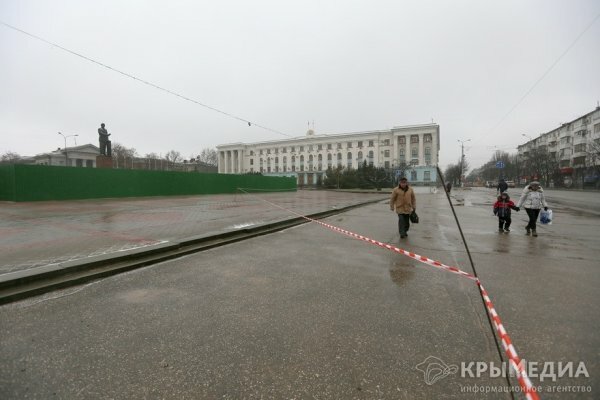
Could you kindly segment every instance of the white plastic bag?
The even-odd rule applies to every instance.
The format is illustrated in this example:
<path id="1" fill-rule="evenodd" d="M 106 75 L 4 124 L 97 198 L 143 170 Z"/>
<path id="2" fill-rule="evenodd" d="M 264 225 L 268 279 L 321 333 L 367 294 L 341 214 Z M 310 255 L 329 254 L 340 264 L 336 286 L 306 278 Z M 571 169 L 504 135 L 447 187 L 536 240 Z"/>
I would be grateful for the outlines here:
<path id="1" fill-rule="evenodd" d="M 551 225 L 552 223 L 553 217 L 553 213 L 551 209 L 546 210 L 541 210 L 540 215 L 540 224 L 545 225 Z"/>

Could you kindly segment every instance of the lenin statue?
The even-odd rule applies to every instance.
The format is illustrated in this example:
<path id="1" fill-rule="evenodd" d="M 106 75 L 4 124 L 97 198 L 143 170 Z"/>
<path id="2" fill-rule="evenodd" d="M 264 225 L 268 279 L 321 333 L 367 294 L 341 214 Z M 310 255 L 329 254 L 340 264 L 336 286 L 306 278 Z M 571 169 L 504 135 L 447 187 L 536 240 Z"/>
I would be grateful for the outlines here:
<path id="1" fill-rule="evenodd" d="M 110 157 L 111 155 L 111 142 L 109 139 L 110 134 L 109 134 L 105 128 L 105 124 L 101 122 L 101 127 L 98 129 L 100 150 L 100 154 L 103 155 Z"/>

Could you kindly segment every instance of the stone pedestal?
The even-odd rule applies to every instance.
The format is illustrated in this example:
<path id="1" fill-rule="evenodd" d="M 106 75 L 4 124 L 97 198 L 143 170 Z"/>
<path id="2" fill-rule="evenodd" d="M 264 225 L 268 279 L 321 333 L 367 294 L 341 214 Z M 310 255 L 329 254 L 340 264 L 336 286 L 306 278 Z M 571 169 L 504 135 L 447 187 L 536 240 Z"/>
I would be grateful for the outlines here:
<path id="1" fill-rule="evenodd" d="M 96 158 L 96 168 L 113 168 L 113 162 L 112 157 L 102 155 L 98 155 Z"/>

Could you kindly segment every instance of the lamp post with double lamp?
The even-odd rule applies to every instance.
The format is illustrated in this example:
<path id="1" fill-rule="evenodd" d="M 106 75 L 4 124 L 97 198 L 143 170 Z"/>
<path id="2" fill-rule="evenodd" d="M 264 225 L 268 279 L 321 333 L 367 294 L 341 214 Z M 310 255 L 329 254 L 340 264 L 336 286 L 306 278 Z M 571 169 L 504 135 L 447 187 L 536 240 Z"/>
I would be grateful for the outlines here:
<path id="1" fill-rule="evenodd" d="M 461 153 L 460 166 L 459 183 L 459 187 L 462 187 L 463 163 L 464 165 L 464 143 L 471 141 L 471 139 L 464 140 L 460 140 L 459 138 L 458 142 L 461 143 Z"/>
<path id="2" fill-rule="evenodd" d="M 57 133 L 62 136 L 63 136 L 64 140 L 65 159 L 65 166 L 68 166 L 68 161 L 67 144 L 67 138 L 70 137 L 76 137 L 79 135 L 77 134 L 69 135 L 65 135 L 60 132 Z"/>

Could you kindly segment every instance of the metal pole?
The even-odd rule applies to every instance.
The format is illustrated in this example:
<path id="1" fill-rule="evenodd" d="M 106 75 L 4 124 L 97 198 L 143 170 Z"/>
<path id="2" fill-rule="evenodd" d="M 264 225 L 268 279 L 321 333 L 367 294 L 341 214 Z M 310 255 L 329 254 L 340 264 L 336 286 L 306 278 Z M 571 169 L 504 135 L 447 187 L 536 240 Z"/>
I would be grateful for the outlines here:
<path id="1" fill-rule="evenodd" d="M 446 190 L 444 190 L 453 215 L 466 251 L 468 256 L 469 261 L 474 275 L 477 279 L 477 283 L 479 286 L 479 279 L 478 274 L 476 269 L 466 240 L 461 226 L 455 210 L 450 197 L 450 193 Z M 499 356 L 501 360 L 504 360 L 503 353 L 495 331 L 494 325 L 488 312 L 486 310 L 485 313 L 489 324 L 492 331 L 492 335 L 494 338 Z M 442 173 L 438 165 L 436 168 L 437 172 L 443 186 L 445 188 L 445 182 Z M 484 311 L 486 306 L 486 302 L 480 290 L 479 293 L 484 306 Z M 507 375 L 505 378 L 510 385 L 509 376 Z M 511 396 L 514 400 L 514 395 L 512 392 Z"/>
<path id="2" fill-rule="evenodd" d="M 458 187 L 462 187 L 462 167 L 465 160 L 465 144 L 461 142 L 460 147 L 460 174 L 458 177 Z"/>
<path id="3" fill-rule="evenodd" d="M 66 138 L 63 134 L 59 132 L 60 135 L 63 136 L 64 140 L 64 144 L 65 158 L 65 166 L 68 166 L 68 160 L 67 147 Z"/>
<path id="4" fill-rule="evenodd" d="M 78 135 L 79 134 L 70 135 L 66 135 L 66 136 L 60 132 L 57 133 L 62 136 L 63 136 L 64 140 L 65 161 L 65 166 L 68 166 L 68 161 L 67 142 L 67 138 L 70 137 L 77 137 Z"/>

